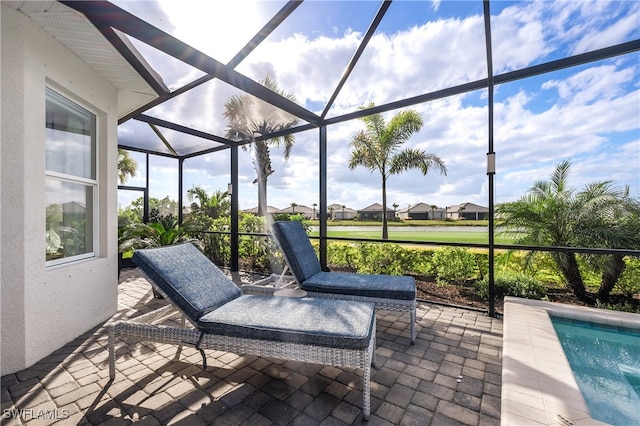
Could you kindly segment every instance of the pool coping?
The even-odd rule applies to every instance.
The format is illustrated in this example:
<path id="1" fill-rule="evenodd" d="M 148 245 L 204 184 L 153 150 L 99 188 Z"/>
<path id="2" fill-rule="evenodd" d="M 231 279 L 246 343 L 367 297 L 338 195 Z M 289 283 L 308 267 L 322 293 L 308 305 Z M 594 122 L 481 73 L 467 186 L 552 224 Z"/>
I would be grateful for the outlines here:
<path id="1" fill-rule="evenodd" d="M 501 424 L 506 425 L 524 424 L 533 425 L 562 425 L 556 418 L 559 414 L 576 425 L 604 425 L 608 424 L 592 419 L 550 319 L 550 315 L 564 318 L 587 321 L 614 326 L 640 329 L 640 315 L 629 313 L 510 297 L 505 297 L 503 325 L 503 355 L 501 401 Z"/>

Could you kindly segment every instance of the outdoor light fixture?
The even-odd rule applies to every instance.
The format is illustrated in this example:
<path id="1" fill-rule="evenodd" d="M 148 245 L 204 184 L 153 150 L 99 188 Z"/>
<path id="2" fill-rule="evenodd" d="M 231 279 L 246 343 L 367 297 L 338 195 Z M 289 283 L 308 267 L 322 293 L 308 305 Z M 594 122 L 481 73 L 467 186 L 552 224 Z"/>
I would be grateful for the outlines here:
<path id="1" fill-rule="evenodd" d="M 495 174 L 495 153 L 488 153 L 487 156 L 487 174 Z"/>

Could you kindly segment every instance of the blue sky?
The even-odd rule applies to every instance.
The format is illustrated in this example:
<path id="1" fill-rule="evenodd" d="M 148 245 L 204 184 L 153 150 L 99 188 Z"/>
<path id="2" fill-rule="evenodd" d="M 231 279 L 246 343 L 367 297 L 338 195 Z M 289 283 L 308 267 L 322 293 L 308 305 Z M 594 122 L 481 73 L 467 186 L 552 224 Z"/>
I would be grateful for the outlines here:
<path id="1" fill-rule="evenodd" d="M 628 185 L 636 198 L 640 191 L 640 52 L 496 86 L 494 136 L 497 161 L 496 202 L 512 201 L 522 196 L 535 181 L 547 178 L 557 163 L 569 158 L 573 164 L 570 184 L 578 189 L 593 181 L 610 180 L 619 186 Z M 486 77 L 482 1 L 394 1 L 358 64 L 327 116 L 341 115 L 369 102 L 382 104 Z M 381 3 L 374 1 L 307 1 L 235 69 L 256 81 L 270 74 L 303 105 L 320 114 Z M 498 74 L 640 38 L 640 1 L 568 1 L 508 2 L 491 2 L 494 70 Z M 411 171 L 389 178 L 388 203 L 402 206 L 422 202 L 443 207 L 468 201 L 487 206 L 487 90 L 482 90 L 411 107 L 423 116 L 424 126 L 406 145 L 439 155 L 447 164 L 448 176 Z M 115 2 L 121 6 L 220 61 L 226 63 L 285 2 L 172 1 Z M 310 206 L 318 201 L 318 131 L 298 133 L 290 158 L 285 164 L 281 149 L 273 148 L 271 154 L 274 173 L 269 179 L 269 204 L 283 209 L 293 202 Z M 363 168 L 348 170 L 349 142 L 363 124 L 357 120 L 328 127 L 328 202 L 359 209 L 381 200 L 380 177 Z M 147 112 L 197 129 L 222 135 L 225 129 L 223 102 L 238 90 L 214 80 L 183 99 L 179 98 Z M 185 161 L 185 190 L 199 184 L 210 192 L 225 188 L 229 179 L 229 155 L 224 152 Z M 171 88 L 183 84 L 201 75 L 139 43 L 135 44 Z M 176 161 L 155 158 L 151 168 L 150 195 L 177 199 Z M 240 208 L 257 206 L 257 190 L 250 152 L 240 151 Z M 128 123 L 120 127 L 120 139 L 147 137 L 139 124 Z M 139 177 L 128 184 L 140 184 Z"/>

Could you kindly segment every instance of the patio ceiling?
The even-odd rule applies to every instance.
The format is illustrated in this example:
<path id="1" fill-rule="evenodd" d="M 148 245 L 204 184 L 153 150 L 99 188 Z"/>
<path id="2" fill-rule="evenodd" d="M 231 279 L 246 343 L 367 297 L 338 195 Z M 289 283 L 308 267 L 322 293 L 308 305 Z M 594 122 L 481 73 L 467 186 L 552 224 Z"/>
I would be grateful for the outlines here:
<path id="1" fill-rule="evenodd" d="M 326 78 L 325 93 L 318 94 L 318 99 L 290 100 L 260 84 L 254 69 L 262 45 L 275 37 L 292 36 L 298 27 L 314 27 L 314 19 L 326 18 L 319 8 L 330 9 L 326 14 L 340 15 L 341 2 L 267 2 L 274 12 L 268 21 L 253 25 L 254 35 L 247 40 L 237 37 L 228 37 L 195 47 L 171 34 L 172 27 L 145 11 L 146 5 L 134 2 L 118 2 L 123 8 L 106 1 L 90 1 L 2 2 L 25 13 L 119 89 L 119 147 L 137 151 L 184 159 L 226 149 L 251 141 L 225 139 L 226 125 L 222 114 L 224 101 L 231 96 L 250 95 L 277 108 L 283 114 L 297 117 L 300 124 L 285 133 L 294 133 L 351 120 L 372 113 L 389 111 L 573 66 L 640 50 L 640 40 L 635 40 L 519 69 L 515 65 L 502 74 L 493 74 L 491 19 L 487 19 L 490 3 L 476 0 L 463 2 L 473 13 L 485 15 L 484 32 L 476 34 L 474 50 L 484 58 L 473 70 L 461 70 L 459 75 L 448 76 L 440 82 L 421 82 L 417 87 L 408 87 L 404 99 L 390 99 L 385 103 L 362 111 L 354 104 L 349 111 L 336 106 L 345 86 L 356 79 L 378 60 L 368 47 L 374 35 L 384 33 L 385 25 L 396 20 L 397 15 L 407 12 L 408 2 L 349 2 L 351 15 L 347 17 L 349 29 L 360 36 L 350 57 L 345 56 L 343 62 L 334 64 Z M 171 111 L 185 104 L 201 107 L 199 113 L 186 120 L 177 118 Z M 235 42 L 237 51 L 234 55 L 222 51 L 206 54 L 203 50 L 211 45 L 220 49 Z M 225 8 L 220 6 L 220 19 L 233 20 L 248 25 L 242 16 L 227 16 Z M 273 58 L 276 67 L 286 67 L 287 53 L 283 52 L 280 58 Z M 212 93 L 219 104 L 201 105 L 202 100 Z M 424 56 L 437 62 L 437 53 L 428 51 Z M 269 139 L 277 134 L 260 135 L 257 139 Z M 299 80 L 315 77 L 300 75 Z M 472 53 L 460 50 L 460 55 Z M 286 30 L 283 23 L 290 24 Z"/>
<path id="2" fill-rule="evenodd" d="M 57 1 L 3 1 L 3 5 L 16 9 L 23 13 L 36 22 L 52 36 L 74 53 L 85 63 L 118 89 L 118 117 L 124 117 L 130 115 L 141 107 L 148 104 L 159 97 L 159 92 L 168 91 L 157 74 L 141 56 L 122 57 L 120 53 L 124 49 L 132 53 L 136 51 L 126 37 L 110 41 L 104 38 L 91 22 L 83 15 Z M 116 49 L 116 42 L 121 45 L 122 49 Z"/>

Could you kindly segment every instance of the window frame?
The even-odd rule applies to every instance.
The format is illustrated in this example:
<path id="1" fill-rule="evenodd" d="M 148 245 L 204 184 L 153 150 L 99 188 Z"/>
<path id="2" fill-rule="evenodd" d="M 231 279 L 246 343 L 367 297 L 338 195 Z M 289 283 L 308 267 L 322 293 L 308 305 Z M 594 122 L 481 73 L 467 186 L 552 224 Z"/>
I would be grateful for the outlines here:
<path id="1" fill-rule="evenodd" d="M 46 213 L 48 192 L 47 187 L 48 183 L 53 181 L 80 186 L 91 190 L 90 200 L 92 204 L 90 213 L 89 206 L 85 206 L 85 217 L 91 219 L 91 226 L 86 228 L 86 232 L 91 232 L 91 237 L 85 237 L 85 242 L 91 241 L 92 247 L 83 253 L 52 259 L 46 259 L 46 243 L 45 247 L 46 268 L 94 258 L 98 256 L 100 222 L 99 207 L 99 154 L 100 140 L 99 136 L 100 120 L 100 114 L 93 108 L 82 101 L 77 97 L 55 87 L 45 85 L 45 117 L 47 104 L 52 100 L 50 96 L 51 92 L 56 96 L 65 100 L 72 105 L 71 111 L 80 109 L 89 113 L 93 120 L 91 147 L 93 151 L 91 155 L 93 178 L 89 178 L 74 174 L 57 171 L 49 170 L 45 159 L 45 239 L 47 224 Z M 46 133 L 48 129 L 47 119 L 45 118 L 45 126 L 44 150 L 46 155 L 48 139 Z M 53 101 L 59 104 L 59 98 Z"/>

